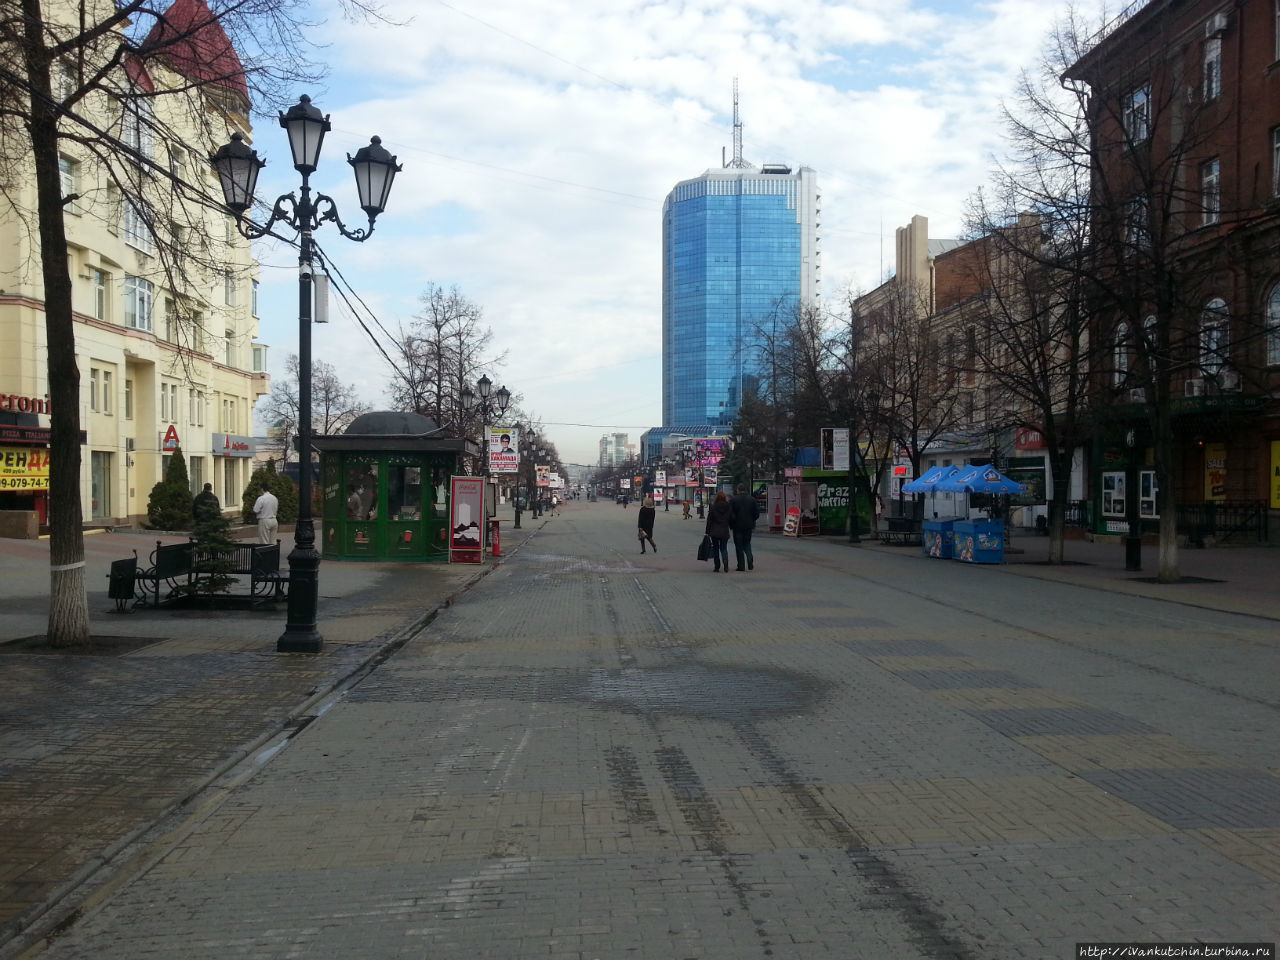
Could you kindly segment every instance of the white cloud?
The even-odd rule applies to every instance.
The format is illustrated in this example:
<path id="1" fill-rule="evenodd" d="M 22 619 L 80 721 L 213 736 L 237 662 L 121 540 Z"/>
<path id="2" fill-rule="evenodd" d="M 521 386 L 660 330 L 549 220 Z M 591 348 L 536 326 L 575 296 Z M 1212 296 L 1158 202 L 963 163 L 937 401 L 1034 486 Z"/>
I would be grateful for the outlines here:
<path id="1" fill-rule="evenodd" d="M 747 0 L 727 5 L 715 0 L 484 0 L 392 0 L 385 11 L 407 25 L 375 28 L 331 18 L 321 37 L 334 75 L 328 91 L 309 91 L 334 121 L 316 185 L 334 197 L 348 227 L 363 226 L 344 157 L 377 133 L 405 166 L 372 239 L 352 245 L 326 224 L 316 237 L 389 330 L 410 319 L 428 282 L 457 287 L 483 307 L 506 363 L 490 375 L 524 397 L 568 460 L 594 461 L 599 435 L 618 428 L 634 435 L 660 422 L 661 201 L 674 184 L 716 166 L 731 143 L 731 88 L 738 75 L 748 160 L 814 166 L 823 196 L 824 289 L 835 302 L 848 286 L 868 287 L 879 281 L 883 251 L 891 256 L 893 230 L 917 213 L 928 216 L 936 236 L 959 231 L 965 197 L 980 185 L 999 141 L 998 100 L 1011 90 L 1019 68 L 1033 64 L 1056 9 L 1032 0 L 932 3 L 907 0 Z M 378 403 L 389 374 L 366 335 L 335 307 L 333 324 L 315 334 L 315 351 Z M 296 279 L 288 250 L 271 255 L 281 269 L 263 269 L 263 340 L 273 345 L 273 373 L 296 344 Z M 263 122 L 254 145 L 274 161 L 263 175 L 262 195 L 295 189 L 282 130 Z"/>

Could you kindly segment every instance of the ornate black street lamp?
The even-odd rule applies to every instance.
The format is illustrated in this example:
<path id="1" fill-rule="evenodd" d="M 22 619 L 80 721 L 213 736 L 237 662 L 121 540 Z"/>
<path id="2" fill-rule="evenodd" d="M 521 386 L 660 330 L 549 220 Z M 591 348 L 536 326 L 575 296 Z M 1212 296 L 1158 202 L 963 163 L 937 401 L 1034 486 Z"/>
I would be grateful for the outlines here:
<path id="1" fill-rule="evenodd" d="M 312 105 L 309 97 L 305 95 L 278 119 L 288 135 L 295 169 L 303 176 L 300 192 L 277 197 L 267 222 L 261 226 L 243 217 L 253 203 L 258 173 L 265 164 L 238 132 L 209 159 L 220 179 L 226 207 L 235 215 L 238 231 L 250 241 L 266 235 L 279 222 L 299 233 L 299 393 L 298 440 L 300 456 L 299 504 L 294 547 L 289 556 L 289 590 L 286 629 L 277 642 L 278 652 L 319 652 L 324 641 L 316 629 L 320 554 L 316 551 L 312 507 L 311 444 L 311 327 L 314 245 L 311 233 L 327 220 L 333 222 L 344 237 L 361 243 L 373 233 L 375 218 L 384 210 L 396 173 L 403 169 L 375 136 L 348 161 L 356 177 L 360 206 L 368 218 L 368 227 L 349 230 L 339 218 L 333 199 L 317 192 L 313 201 L 308 179 L 316 169 L 324 135 L 330 128 L 329 118 Z"/>

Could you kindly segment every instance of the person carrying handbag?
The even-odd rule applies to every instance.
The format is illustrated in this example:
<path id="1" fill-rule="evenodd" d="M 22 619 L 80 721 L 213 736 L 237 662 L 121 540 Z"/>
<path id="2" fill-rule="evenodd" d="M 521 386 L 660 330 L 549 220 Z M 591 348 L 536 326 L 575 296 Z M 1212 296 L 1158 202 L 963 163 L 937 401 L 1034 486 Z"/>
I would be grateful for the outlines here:
<path id="1" fill-rule="evenodd" d="M 653 498 L 646 497 L 641 508 L 638 513 L 638 521 L 637 530 L 642 554 L 646 553 L 646 541 L 656 554 L 657 549 L 652 536 L 656 513 Z"/>
<path id="2" fill-rule="evenodd" d="M 712 557 L 715 565 L 714 572 L 728 572 L 728 559 L 727 546 L 730 535 L 730 526 L 732 511 L 726 494 L 722 491 L 717 493 L 713 502 L 707 513 L 705 533 L 711 540 L 713 550 Z"/>

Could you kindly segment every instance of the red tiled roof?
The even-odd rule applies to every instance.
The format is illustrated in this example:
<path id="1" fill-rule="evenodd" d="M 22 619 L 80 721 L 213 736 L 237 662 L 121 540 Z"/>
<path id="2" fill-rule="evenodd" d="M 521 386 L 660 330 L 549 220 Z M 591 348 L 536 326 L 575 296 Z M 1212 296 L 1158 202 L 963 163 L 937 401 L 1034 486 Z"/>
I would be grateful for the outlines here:
<path id="1" fill-rule="evenodd" d="M 154 83 L 142 60 L 131 54 L 124 59 L 124 67 L 126 75 L 133 85 L 149 93 L 155 93 Z"/>
<path id="2" fill-rule="evenodd" d="M 151 50 L 171 68 L 189 79 L 216 83 L 249 100 L 242 62 L 223 28 L 204 0 L 175 0 L 149 33 L 143 45 L 143 51 Z"/>

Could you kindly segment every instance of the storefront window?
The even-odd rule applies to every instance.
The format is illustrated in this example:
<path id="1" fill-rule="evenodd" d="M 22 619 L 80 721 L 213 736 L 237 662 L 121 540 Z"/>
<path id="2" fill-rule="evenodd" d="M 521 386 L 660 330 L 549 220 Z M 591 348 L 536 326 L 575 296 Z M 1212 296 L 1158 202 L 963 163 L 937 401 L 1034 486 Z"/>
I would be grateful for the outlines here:
<path id="1" fill-rule="evenodd" d="M 1158 491 L 1155 472 L 1151 470 L 1144 470 L 1139 472 L 1139 510 L 1141 518 L 1158 518 L 1156 499 Z"/>
<path id="2" fill-rule="evenodd" d="M 392 520 L 407 521 L 420 519 L 422 514 L 422 499 L 421 468 L 417 466 L 407 466 L 393 465 L 389 467 L 388 484 L 388 509 Z"/>
<path id="3" fill-rule="evenodd" d="M 375 520 L 377 516 L 377 496 L 378 490 L 377 475 L 378 467 L 377 463 L 353 463 L 348 466 L 346 510 L 347 520 L 362 521 Z"/>

